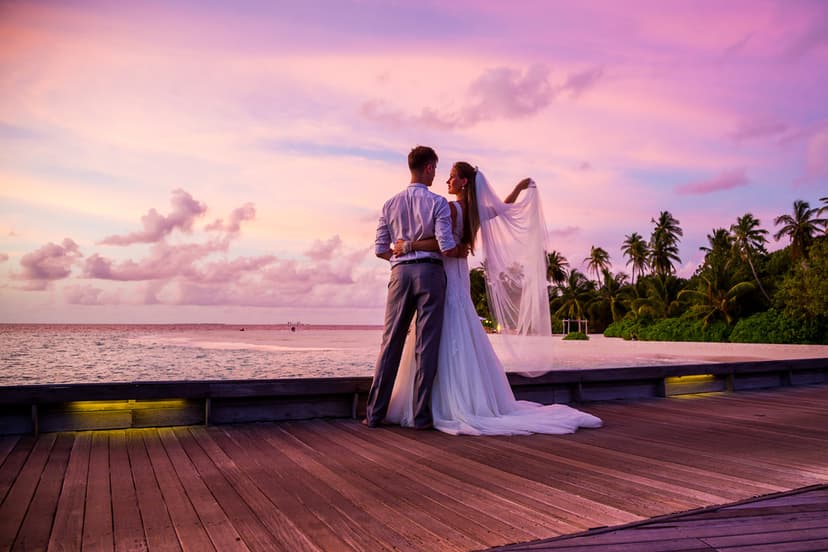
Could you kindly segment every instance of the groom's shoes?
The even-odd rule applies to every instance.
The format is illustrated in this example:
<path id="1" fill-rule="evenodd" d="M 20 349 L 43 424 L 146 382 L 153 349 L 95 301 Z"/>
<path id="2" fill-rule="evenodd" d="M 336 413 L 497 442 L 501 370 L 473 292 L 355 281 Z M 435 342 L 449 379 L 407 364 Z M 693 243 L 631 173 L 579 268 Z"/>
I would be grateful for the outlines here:
<path id="1" fill-rule="evenodd" d="M 433 423 L 428 423 L 421 426 L 415 426 L 414 429 L 417 430 L 429 430 L 434 429 L 434 427 Z"/>
<path id="2" fill-rule="evenodd" d="M 385 426 L 392 426 L 397 425 L 384 420 L 378 423 L 372 423 L 366 418 L 361 421 L 361 424 L 369 428 L 377 428 Z"/>

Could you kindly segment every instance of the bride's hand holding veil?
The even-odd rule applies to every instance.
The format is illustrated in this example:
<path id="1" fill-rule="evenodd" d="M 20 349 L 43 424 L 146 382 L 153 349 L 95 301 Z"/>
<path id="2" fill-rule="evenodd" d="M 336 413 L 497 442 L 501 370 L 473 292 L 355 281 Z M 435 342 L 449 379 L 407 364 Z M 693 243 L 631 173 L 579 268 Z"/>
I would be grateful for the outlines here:
<path id="1" fill-rule="evenodd" d="M 517 199 L 521 191 L 525 190 L 531 187 L 536 187 L 534 181 L 530 178 L 525 178 L 519 181 L 512 192 L 504 199 L 504 203 L 509 204 L 514 203 Z"/>

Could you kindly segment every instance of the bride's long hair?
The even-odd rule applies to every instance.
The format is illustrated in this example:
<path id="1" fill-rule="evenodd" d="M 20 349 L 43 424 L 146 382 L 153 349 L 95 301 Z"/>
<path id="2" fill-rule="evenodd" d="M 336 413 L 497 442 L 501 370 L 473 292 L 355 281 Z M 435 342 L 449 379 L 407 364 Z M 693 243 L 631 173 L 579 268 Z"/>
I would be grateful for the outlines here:
<path id="1" fill-rule="evenodd" d="M 454 168 L 459 175 L 468 181 L 464 190 L 464 194 L 465 206 L 463 214 L 463 227 L 462 242 L 467 244 L 472 254 L 474 253 L 474 249 L 476 238 L 480 225 L 476 184 L 477 169 L 470 164 L 464 161 L 459 161 L 454 164 Z"/>

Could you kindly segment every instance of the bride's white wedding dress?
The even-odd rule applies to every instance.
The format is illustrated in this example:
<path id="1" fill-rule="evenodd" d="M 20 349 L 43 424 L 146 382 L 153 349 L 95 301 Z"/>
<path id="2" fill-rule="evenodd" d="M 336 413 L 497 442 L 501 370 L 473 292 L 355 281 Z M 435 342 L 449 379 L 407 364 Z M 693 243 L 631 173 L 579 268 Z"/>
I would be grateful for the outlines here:
<path id="1" fill-rule="evenodd" d="M 471 300 L 468 264 L 466 258 L 443 258 L 447 281 L 444 320 L 439 355 L 438 369 L 432 392 L 432 413 L 435 428 L 448 434 L 489 435 L 522 435 L 534 433 L 563 434 L 575 432 L 579 427 L 597 428 L 603 424 L 599 418 L 564 405 L 543 405 L 532 402 L 516 400 L 502 366 L 483 327 Z M 386 421 L 413 427 L 414 329 L 412 325 L 403 353 Z M 456 202 L 457 214 L 454 230 L 455 240 L 461 241 L 463 219 L 460 204 Z"/>

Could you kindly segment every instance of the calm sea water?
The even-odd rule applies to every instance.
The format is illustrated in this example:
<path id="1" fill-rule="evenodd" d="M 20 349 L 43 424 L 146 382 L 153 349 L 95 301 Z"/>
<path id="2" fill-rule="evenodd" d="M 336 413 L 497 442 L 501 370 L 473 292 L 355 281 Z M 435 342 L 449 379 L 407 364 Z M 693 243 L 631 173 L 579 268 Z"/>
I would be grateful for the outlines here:
<path id="1" fill-rule="evenodd" d="M 301 326 L 293 331 L 287 326 L 243 326 L 203 325 L 0 325 L 0 386 L 11 385 L 69 383 L 228 379 L 260 379 L 302 377 L 371 376 L 380 343 L 381 329 L 369 327 Z"/>
<path id="2" fill-rule="evenodd" d="M 301 326 L 294 332 L 287 326 L 241 326 L 217 325 L 0 325 L 0 386 L 34 384 L 184 380 L 252 379 L 371 376 L 381 340 L 381 329 L 376 327 L 322 326 Z M 560 336 L 549 338 L 530 338 L 517 362 L 509 360 L 507 337 L 496 335 L 489 337 L 506 370 L 521 373 L 561 369 L 592 369 L 606 367 L 628 367 L 805 358 L 828 358 L 828 346 L 652 342 L 625 341 L 593 334 L 588 341 L 563 341 Z"/>

